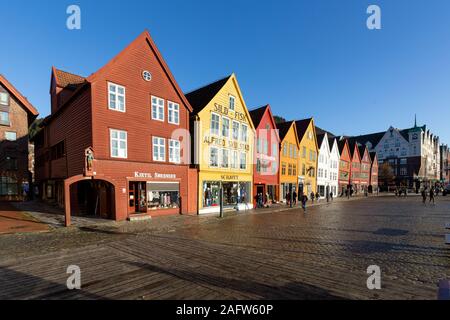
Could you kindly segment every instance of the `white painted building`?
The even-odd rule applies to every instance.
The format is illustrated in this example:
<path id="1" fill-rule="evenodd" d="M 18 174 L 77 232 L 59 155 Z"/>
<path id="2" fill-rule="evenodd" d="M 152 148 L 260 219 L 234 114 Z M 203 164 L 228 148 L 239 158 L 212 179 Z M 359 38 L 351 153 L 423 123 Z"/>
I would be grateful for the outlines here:
<path id="1" fill-rule="evenodd" d="M 321 198 L 326 198 L 326 195 L 332 193 L 335 197 L 338 192 L 338 186 L 339 164 L 340 156 L 337 141 L 335 137 L 329 133 L 317 127 L 316 126 L 317 140 L 319 147 L 317 182 L 317 188 Z"/>

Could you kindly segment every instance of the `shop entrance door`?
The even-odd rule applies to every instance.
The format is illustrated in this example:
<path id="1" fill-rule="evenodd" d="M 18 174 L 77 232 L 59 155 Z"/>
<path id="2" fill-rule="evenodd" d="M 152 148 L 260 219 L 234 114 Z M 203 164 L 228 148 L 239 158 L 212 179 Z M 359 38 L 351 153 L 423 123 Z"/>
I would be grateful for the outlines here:
<path id="1" fill-rule="evenodd" d="M 147 213 L 147 201 L 146 182 L 130 182 L 129 189 L 129 202 L 130 210 L 135 212 L 133 213 Z"/>

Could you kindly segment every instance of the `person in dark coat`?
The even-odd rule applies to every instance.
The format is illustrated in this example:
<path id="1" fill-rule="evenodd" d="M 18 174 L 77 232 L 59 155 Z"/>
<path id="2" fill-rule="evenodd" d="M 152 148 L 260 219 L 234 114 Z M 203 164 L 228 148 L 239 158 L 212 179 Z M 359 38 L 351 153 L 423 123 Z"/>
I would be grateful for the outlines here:
<path id="1" fill-rule="evenodd" d="M 297 195 L 296 191 L 293 191 L 292 198 L 292 200 L 294 207 L 297 203 Z"/>
<path id="2" fill-rule="evenodd" d="M 430 204 L 432 201 L 434 205 L 435 203 L 435 193 L 434 188 L 430 188 L 430 192 L 429 194 L 430 200 Z"/>
<path id="3" fill-rule="evenodd" d="M 306 206 L 308 199 L 308 197 L 304 194 L 302 194 L 301 199 L 301 204 L 304 211 L 305 214 L 306 212 Z"/>

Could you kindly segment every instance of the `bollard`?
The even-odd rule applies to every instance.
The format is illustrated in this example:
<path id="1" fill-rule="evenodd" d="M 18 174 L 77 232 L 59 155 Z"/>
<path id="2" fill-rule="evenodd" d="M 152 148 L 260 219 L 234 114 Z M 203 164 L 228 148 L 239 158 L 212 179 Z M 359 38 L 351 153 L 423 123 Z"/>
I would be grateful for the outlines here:
<path id="1" fill-rule="evenodd" d="M 219 191 L 219 197 L 220 213 L 220 218 L 223 218 L 224 217 L 223 206 L 223 188 L 221 187 Z"/>
<path id="2" fill-rule="evenodd" d="M 439 300 L 450 300 L 450 280 L 448 279 L 446 280 L 442 280 L 439 282 L 438 299 Z"/>

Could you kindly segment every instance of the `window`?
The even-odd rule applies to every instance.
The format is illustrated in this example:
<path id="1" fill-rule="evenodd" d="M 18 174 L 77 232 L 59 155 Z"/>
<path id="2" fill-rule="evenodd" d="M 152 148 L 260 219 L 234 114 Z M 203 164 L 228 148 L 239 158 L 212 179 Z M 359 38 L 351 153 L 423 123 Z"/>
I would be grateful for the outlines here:
<path id="1" fill-rule="evenodd" d="M 108 86 L 109 96 L 109 109 L 122 112 L 125 112 L 125 87 L 111 83 L 110 82 Z"/>
<path id="2" fill-rule="evenodd" d="M 286 175 L 286 163 L 282 163 L 282 175 Z"/>
<path id="3" fill-rule="evenodd" d="M 269 155 L 268 148 L 268 142 L 267 140 L 263 140 L 263 154 L 268 155 Z"/>
<path id="4" fill-rule="evenodd" d="M 229 150 L 225 149 L 222 149 L 221 152 L 221 167 L 224 168 L 228 168 L 229 166 Z"/>
<path id="5" fill-rule="evenodd" d="M 235 108 L 235 97 L 231 95 L 229 97 L 229 106 L 230 110 L 233 110 L 234 112 Z"/>
<path id="6" fill-rule="evenodd" d="M 0 177 L 0 195 L 4 196 L 5 195 L 18 195 L 18 181 L 14 178 L 10 177 L 6 177 L 2 176 L 4 177 Z"/>
<path id="7" fill-rule="evenodd" d="M 168 122 L 172 124 L 179 125 L 179 114 L 180 110 L 179 104 L 168 101 Z"/>
<path id="8" fill-rule="evenodd" d="M 291 176 L 292 176 L 292 171 L 293 167 L 292 169 L 292 164 L 288 164 L 288 175 Z"/>
<path id="9" fill-rule="evenodd" d="M 211 134 L 219 136 L 220 117 L 219 115 L 212 113 L 211 116 L 211 126 L 210 131 L 211 129 Z"/>
<path id="10" fill-rule="evenodd" d="M 400 169 L 400 175 L 402 176 L 406 176 L 407 174 L 407 168 L 403 167 Z"/>
<path id="11" fill-rule="evenodd" d="M 116 158 L 127 158 L 127 132 L 113 129 L 110 130 L 111 148 L 111 157 Z"/>
<path id="12" fill-rule="evenodd" d="M 293 175 L 296 176 L 297 174 L 297 165 L 294 164 L 293 167 Z"/>
<path id="13" fill-rule="evenodd" d="M 5 139 L 9 141 L 15 141 L 17 140 L 17 136 L 16 132 L 12 132 L 6 131 L 5 134 Z"/>
<path id="14" fill-rule="evenodd" d="M 232 153 L 231 164 L 231 168 L 236 169 L 237 169 L 238 165 L 238 153 L 237 151 L 233 151 Z"/>
<path id="15" fill-rule="evenodd" d="M 240 155 L 240 169 L 242 170 L 246 170 L 247 166 L 246 159 L 247 161 L 247 154 L 244 152 L 243 151 Z"/>
<path id="16" fill-rule="evenodd" d="M 222 136 L 228 138 L 229 138 L 230 120 L 228 118 L 224 117 L 222 119 Z"/>
<path id="17" fill-rule="evenodd" d="M 293 150 L 294 150 L 294 146 L 291 144 L 289 144 L 289 157 L 292 158 L 294 157 Z"/>
<path id="18" fill-rule="evenodd" d="M 66 152 L 65 149 L 65 142 L 64 140 L 60 142 L 52 147 L 51 148 L 51 158 L 52 160 L 56 160 L 64 157 Z"/>
<path id="19" fill-rule="evenodd" d="M 283 146 L 283 156 L 285 156 L 286 157 L 288 152 L 287 149 L 288 151 L 288 146 L 286 142 Z"/>
<path id="20" fill-rule="evenodd" d="M 238 140 L 239 138 L 239 126 L 240 126 L 238 122 L 234 121 L 233 120 L 232 129 L 232 137 L 234 140 Z"/>
<path id="21" fill-rule="evenodd" d="M 176 140 L 169 140 L 169 162 L 176 163 L 180 163 L 181 161 L 180 156 L 181 152 L 180 145 L 180 141 Z"/>
<path id="22" fill-rule="evenodd" d="M 261 160 L 258 159 L 257 162 L 256 166 L 256 170 L 259 174 L 261 171 Z"/>
<path id="23" fill-rule="evenodd" d="M 9 113 L 4 111 L 0 111 L 0 124 L 3 125 L 9 125 L 10 123 L 9 117 Z"/>
<path id="24" fill-rule="evenodd" d="M 307 152 L 306 147 L 303 147 L 302 152 L 302 158 L 306 158 Z"/>
<path id="25" fill-rule="evenodd" d="M 3 105 L 9 105 L 9 94 L 5 92 L 0 92 L 0 104 Z"/>
<path id="26" fill-rule="evenodd" d="M 248 133 L 248 127 L 246 125 L 242 124 L 241 127 L 241 140 L 242 142 L 246 142 L 247 141 Z"/>
<path id="27" fill-rule="evenodd" d="M 151 98 L 152 104 L 152 118 L 153 120 L 164 121 L 164 100 L 160 98 L 152 96 Z"/>
<path id="28" fill-rule="evenodd" d="M 17 160 L 16 158 L 12 158 L 8 156 L 9 157 L 6 157 L 3 168 L 5 170 L 16 170 L 18 169 Z"/>
<path id="29" fill-rule="evenodd" d="M 165 139 L 163 138 L 157 137 L 153 137 L 153 161 L 156 161 L 160 162 L 165 161 Z"/>
<path id="30" fill-rule="evenodd" d="M 271 152 L 272 156 L 278 156 L 278 144 L 276 143 L 272 143 L 272 147 Z"/>
<path id="31" fill-rule="evenodd" d="M 211 147 L 210 150 L 210 159 L 209 163 L 210 167 L 218 167 L 219 163 L 218 158 L 219 154 L 218 153 L 218 148 L 214 147 Z"/>

